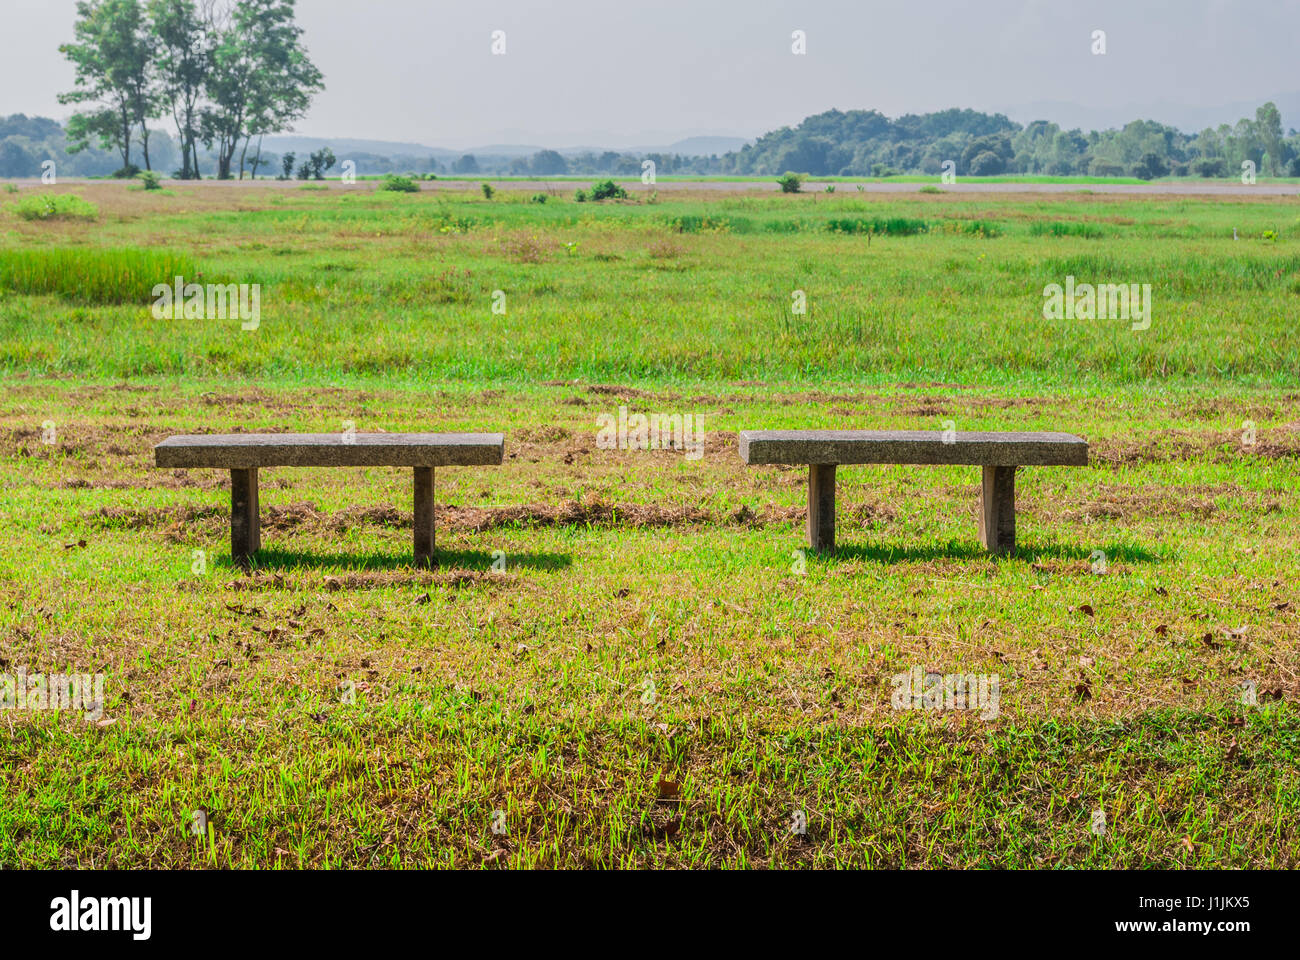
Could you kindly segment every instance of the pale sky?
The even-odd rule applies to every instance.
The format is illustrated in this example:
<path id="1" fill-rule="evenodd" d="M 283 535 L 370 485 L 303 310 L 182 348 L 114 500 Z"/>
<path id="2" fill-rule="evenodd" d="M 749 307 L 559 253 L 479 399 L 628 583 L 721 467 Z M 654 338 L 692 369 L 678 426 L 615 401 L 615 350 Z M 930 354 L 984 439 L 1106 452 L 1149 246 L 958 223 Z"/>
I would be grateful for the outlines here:
<path id="1" fill-rule="evenodd" d="M 1131 105 L 1211 106 L 1268 99 L 1299 91 L 1300 0 L 983 0 L 979 2 L 843 0 L 531 0 L 298 0 L 299 18 L 310 53 L 328 84 L 296 131 L 311 136 L 401 140 L 455 148 L 496 143 L 623 146 L 665 142 L 697 134 L 752 136 L 827 109 L 876 108 L 891 116 L 958 106 L 992 110 L 1056 101 L 1121 115 Z M 72 37 L 75 0 L 0 0 L 0 112 L 67 117 L 54 95 L 71 86 L 72 72 L 56 48 Z M 1107 54 L 1093 56 L 1091 33 L 1106 31 Z M 791 32 L 806 32 L 807 54 L 791 53 Z M 506 31 L 506 55 L 490 52 L 494 30 Z M 1300 126 L 1300 119 L 1279 100 L 1286 126 Z"/>

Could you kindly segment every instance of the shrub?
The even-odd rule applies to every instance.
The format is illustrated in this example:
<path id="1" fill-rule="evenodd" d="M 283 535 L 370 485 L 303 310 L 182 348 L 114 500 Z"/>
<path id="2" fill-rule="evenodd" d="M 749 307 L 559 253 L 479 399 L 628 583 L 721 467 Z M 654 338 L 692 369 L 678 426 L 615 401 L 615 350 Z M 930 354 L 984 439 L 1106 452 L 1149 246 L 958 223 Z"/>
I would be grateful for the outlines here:
<path id="1" fill-rule="evenodd" d="M 97 305 L 112 304 L 147 304 L 153 302 L 153 288 L 160 283 L 172 284 L 177 276 L 188 279 L 199 274 L 193 262 L 172 253 L 131 249 L 73 248 L 0 250 L 0 286 L 21 294 L 56 295 L 75 302 Z"/>
<path id="2" fill-rule="evenodd" d="M 483 195 L 486 200 L 491 200 L 495 193 L 494 189 L 490 183 L 484 182 L 480 184 Z"/>
<path id="3" fill-rule="evenodd" d="M 388 174 L 383 177 L 383 180 L 379 188 L 380 190 L 411 193 L 418 192 L 419 188 L 412 178 L 403 176 Z"/>
<path id="4" fill-rule="evenodd" d="M 1149 180 L 1168 175 L 1169 168 L 1164 159 L 1154 152 L 1148 152 L 1133 166 L 1133 175 L 1144 180 Z"/>
<path id="5" fill-rule="evenodd" d="M 15 205 L 14 209 L 18 216 L 27 221 L 73 220 L 95 221 L 98 217 L 100 212 L 96 206 L 83 198 L 73 194 L 42 194 L 22 198 Z"/>
<path id="6" fill-rule="evenodd" d="M 20 191 L 16 184 L 6 184 L 5 189 L 7 193 L 16 194 Z"/>
<path id="7" fill-rule="evenodd" d="M 592 201 L 602 201 L 608 199 L 626 199 L 628 195 L 624 188 L 611 179 L 607 179 L 593 184 L 589 196 Z"/>
<path id="8" fill-rule="evenodd" d="M 587 195 L 585 191 L 581 189 L 575 191 L 574 198 L 576 202 L 581 203 L 585 202 L 587 199 Z"/>
<path id="9" fill-rule="evenodd" d="M 116 179 L 133 179 L 141 172 L 139 168 L 133 164 L 124 167 L 112 173 L 112 177 Z"/>
<path id="10" fill-rule="evenodd" d="M 1192 171 L 1199 177 L 1210 179 L 1227 177 L 1230 173 L 1226 160 L 1222 158 L 1202 158 L 1195 161 L 1191 166 Z"/>
<path id="11" fill-rule="evenodd" d="M 549 198 L 547 194 L 543 193 L 535 193 L 531 198 L 531 202 L 539 204 L 543 204 L 547 202 Z"/>
<path id="12" fill-rule="evenodd" d="M 827 193 L 834 193 L 836 188 L 835 189 L 835 184 L 827 184 L 823 190 Z"/>
<path id="13" fill-rule="evenodd" d="M 787 172 L 777 179 L 782 193 L 800 193 L 804 179 L 801 175 L 791 172 Z"/>
<path id="14" fill-rule="evenodd" d="M 945 192 L 941 189 L 933 185 L 927 185 L 920 188 L 919 193 L 926 194 L 941 194 Z"/>
<path id="15" fill-rule="evenodd" d="M 138 178 L 142 183 L 142 188 L 147 191 L 158 190 L 162 189 L 160 176 L 157 172 L 151 171 L 145 171 L 138 174 Z"/>

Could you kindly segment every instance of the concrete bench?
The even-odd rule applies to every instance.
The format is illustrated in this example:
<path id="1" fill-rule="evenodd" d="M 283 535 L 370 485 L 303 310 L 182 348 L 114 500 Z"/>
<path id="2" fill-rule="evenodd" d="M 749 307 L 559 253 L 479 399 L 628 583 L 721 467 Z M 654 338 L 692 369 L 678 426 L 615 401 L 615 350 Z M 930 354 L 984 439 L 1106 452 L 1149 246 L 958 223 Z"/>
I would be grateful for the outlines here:
<path id="1" fill-rule="evenodd" d="M 414 552 L 417 565 L 432 566 L 434 550 L 434 468 L 448 466 L 501 465 L 504 447 L 502 434 L 436 433 L 339 433 L 331 434 L 268 434 L 186 435 L 169 437 L 154 448 L 157 468 L 219 468 L 231 470 L 231 554 L 237 562 L 246 563 L 261 546 L 257 471 L 262 467 L 284 466 L 313 467 L 374 466 L 412 467 L 414 471 Z"/>
<path id="2" fill-rule="evenodd" d="M 1088 444 L 1084 439 L 1070 434 L 1043 432 L 970 432 L 945 435 L 934 431 L 795 431 L 747 431 L 739 433 L 739 453 L 745 464 L 809 464 L 808 513 L 808 542 L 813 550 L 833 552 L 835 544 L 835 474 L 837 464 L 861 464 L 979 465 L 983 468 L 979 516 L 980 540 L 993 553 L 1012 553 L 1015 549 L 1015 471 L 1020 465 L 1088 465 Z"/>

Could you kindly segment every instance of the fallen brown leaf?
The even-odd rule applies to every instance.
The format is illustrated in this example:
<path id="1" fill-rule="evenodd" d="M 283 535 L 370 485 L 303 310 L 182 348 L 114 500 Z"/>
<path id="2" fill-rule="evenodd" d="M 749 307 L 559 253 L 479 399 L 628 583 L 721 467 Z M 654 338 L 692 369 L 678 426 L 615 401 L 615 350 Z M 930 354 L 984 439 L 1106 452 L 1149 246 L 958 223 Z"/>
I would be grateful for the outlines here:
<path id="1" fill-rule="evenodd" d="M 678 802 L 680 798 L 680 785 L 674 781 L 669 780 L 661 777 L 657 783 L 657 800 L 663 802 Z"/>

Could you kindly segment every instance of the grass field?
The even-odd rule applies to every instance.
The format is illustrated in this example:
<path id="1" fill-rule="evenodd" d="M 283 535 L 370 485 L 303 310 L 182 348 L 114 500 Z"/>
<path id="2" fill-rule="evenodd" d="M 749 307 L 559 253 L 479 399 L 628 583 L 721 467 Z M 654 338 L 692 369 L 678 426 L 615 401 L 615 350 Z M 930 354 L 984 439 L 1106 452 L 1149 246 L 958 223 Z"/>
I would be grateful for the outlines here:
<path id="1" fill-rule="evenodd" d="M 104 715 L 0 710 L 0 865 L 127 867 L 481 866 L 1300 867 L 1300 595 L 1300 199 L 1052 195 L 670 194 L 602 205 L 514 190 L 421 193 L 185 185 L 151 193 L 107 183 L 0 193 L 0 671 L 104 673 Z M 1091 441 L 1090 466 L 1020 471 L 1017 557 L 989 559 L 976 540 L 977 467 L 841 467 L 837 555 L 804 555 L 805 471 L 740 463 L 738 430 L 787 427 L 945 429 L 1065 430 Z M 227 474 L 153 469 L 152 445 L 174 432 L 341 431 L 348 420 L 359 430 L 477 430 L 506 434 L 504 466 L 438 470 L 438 570 L 411 567 L 411 476 L 400 470 L 265 470 L 262 477 L 263 550 L 251 572 L 230 563 Z M 261 284 L 261 321 L 154 319 L 151 288 L 179 268 L 205 282 Z M 892 709 L 893 676 L 914 669 L 999 676 L 998 713 Z M 1043 287 L 1066 280 L 1152 285 L 1152 321 L 1045 319 Z M 620 410 L 703 417 L 704 453 L 598 449 L 597 417 Z M 96 217 L 25 219 L 16 208 L 37 193 L 78 194 Z"/>

